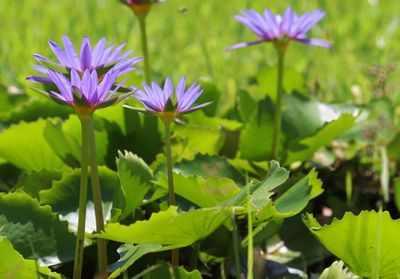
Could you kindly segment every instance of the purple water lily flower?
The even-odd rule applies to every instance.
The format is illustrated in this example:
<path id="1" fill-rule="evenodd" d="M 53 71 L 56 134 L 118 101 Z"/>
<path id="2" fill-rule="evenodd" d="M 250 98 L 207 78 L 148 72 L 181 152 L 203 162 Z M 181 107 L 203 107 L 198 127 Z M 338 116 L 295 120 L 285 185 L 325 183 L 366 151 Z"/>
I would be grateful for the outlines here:
<path id="1" fill-rule="evenodd" d="M 163 0 L 119 0 L 123 3 L 129 5 L 136 5 L 147 4 L 160 3 L 165 1 Z"/>
<path id="2" fill-rule="evenodd" d="M 34 89 L 37 91 L 52 99 L 58 103 L 68 105 L 76 109 L 81 113 L 89 112 L 90 113 L 99 108 L 108 106 L 115 103 L 126 99 L 133 92 L 130 92 L 116 96 L 115 94 L 122 85 L 124 81 L 111 90 L 119 74 L 119 70 L 112 70 L 103 75 L 100 83 L 97 71 L 86 69 L 81 78 L 79 73 L 75 69 L 71 69 L 71 78 L 69 79 L 63 74 L 50 70 L 48 72 L 48 76 L 52 83 L 58 88 L 59 92 L 52 91 L 48 92 L 38 89 Z"/>
<path id="3" fill-rule="evenodd" d="M 147 112 L 161 117 L 163 121 L 170 122 L 179 115 L 191 112 L 197 110 L 210 104 L 212 102 L 201 103 L 203 104 L 194 105 L 195 102 L 205 90 L 201 88 L 201 84 L 195 83 L 185 90 L 186 82 L 186 78 L 183 77 L 175 89 L 170 78 L 167 76 L 163 89 L 153 81 L 151 86 L 144 83 L 143 84 L 144 91 L 133 86 L 131 90 L 137 90 L 134 97 L 143 104 Z"/>
<path id="4" fill-rule="evenodd" d="M 117 47 L 113 46 L 106 48 L 106 39 L 104 38 L 98 41 L 96 45 L 92 48 L 89 39 L 85 36 L 82 41 L 80 49 L 80 55 L 79 57 L 71 41 L 67 35 L 63 35 L 63 39 L 64 49 L 49 39 L 49 44 L 58 61 L 54 62 L 48 58 L 35 53 L 34 57 L 40 64 L 33 67 L 43 74 L 48 75 L 49 70 L 64 73 L 68 73 L 73 69 L 81 74 L 87 70 L 91 71 L 96 69 L 99 74 L 103 74 L 109 70 L 112 69 L 118 73 L 118 75 L 123 75 L 136 69 L 132 66 L 143 59 L 143 57 L 134 57 L 128 58 L 132 53 L 132 51 L 121 53 L 125 43 Z M 40 83 L 50 83 L 51 81 L 49 77 L 41 76 L 30 76 L 28 80 Z"/>
<path id="5" fill-rule="evenodd" d="M 231 50 L 270 41 L 274 43 L 275 47 L 286 45 L 292 40 L 311 45 L 329 48 L 332 44 L 324 39 L 308 38 L 306 33 L 319 21 L 325 16 L 325 12 L 318 10 L 298 16 L 289 5 L 283 15 L 274 15 L 269 9 L 265 9 L 264 14 L 261 14 L 253 10 L 243 11 L 241 15 L 236 15 L 235 18 L 236 19 L 248 28 L 260 38 L 260 40 L 249 42 L 245 42 L 239 43 L 228 48 L 228 50 Z"/>

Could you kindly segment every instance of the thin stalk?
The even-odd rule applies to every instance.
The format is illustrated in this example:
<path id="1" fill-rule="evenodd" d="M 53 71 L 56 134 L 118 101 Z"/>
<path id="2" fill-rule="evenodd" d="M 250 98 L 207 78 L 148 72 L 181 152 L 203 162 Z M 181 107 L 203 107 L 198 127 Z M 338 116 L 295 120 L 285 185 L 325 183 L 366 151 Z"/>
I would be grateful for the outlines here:
<path id="1" fill-rule="evenodd" d="M 171 151 L 171 131 L 170 129 L 171 123 L 167 121 L 166 120 L 165 125 L 166 147 L 166 157 L 167 165 L 168 187 L 168 202 L 169 206 L 175 206 L 176 204 L 175 193 L 174 194 L 173 172 L 172 158 Z M 179 250 L 174 248 L 171 252 L 172 260 L 172 266 L 174 267 L 178 267 L 179 265 Z"/>
<path id="2" fill-rule="evenodd" d="M 82 136 L 81 153 L 81 166 L 80 189 L 79 199 L 78 222 L 77 235 L 75 255 L 74 264 L 73 275 L 73 279 L 80 279 L 82 270 L 83 262 L 84 247 L 85 229 L 86 214 L 87 196 L 88 172 L 89 159 L 88 152 L 88 116 L 80 116 Z"/>
<path id="3" fill-rule="evenodd" d="M 353 186 L 352 179 L 352 174 L 351 170 L 347 170 L 346 173 L 346 192 L 346 202 L 348 207 L 351 207 L 352 199 Z"/>
<path id="4" fill-rule="evenodd" d="M 240 237 L 238 229 L 236 222 L 236 218 L 235 213 L 232 213 L 231 216 L 231 220 L 233 228 L 233 243 L 234 255 L 235 267 L 236 275 L 236 279 L 241 279 L 242 277 L 240 257 Z"/>
<path id="5" fill-rule="evenodd" d="M 93 197 L 94 207 L 95 211 L 96 225 L 96 233 L 101 233 L 104 229 L 104 222 L 102 204 L 101 192 L 98 169 L 97 160 L 96 150 L 95 133 L 93 119 L 92 114 L 89 119 L 88 123 L 89 147 L 90 166 Z M 106 243 L 105 239 L 97 238 L 98 258 L 98 269 L 100 278 L 106 277 L 107 271 L 107 256 Z"/>
<path id="6" fill-rule="evenodd" d="M 285 52 L 285 48 L 281 48 L 277 50 L 278 54 L 278 67 L 277 86 L 276 99 L 274 119 L 273 141 L 272 144 L 272 159 L 277 159 L 281 128 L 282 108 L 283 83 L 284 56 Z"/>
<path id="7" fill-rule="evenodd" d="M 148 49 L 147 39 L 146 24 L 146 14 L 138 14 L 137 16 L 138 18 L 141 36 L 142 54 L 143 52 L 144 58 L 145 78 L 146 83 L 150 84 L 151 80 L 151 71 L 149 58 Z"/>
<path id="8" fill-rule="evenodd" d="M 252 208 L 250 190 L 250 184 L 246 185 L 247 191 L 247 208 L 248 228 L 248 252 L 247 273 L 247 279 L 253 279 L 253 242 L 252 213 Z"/>

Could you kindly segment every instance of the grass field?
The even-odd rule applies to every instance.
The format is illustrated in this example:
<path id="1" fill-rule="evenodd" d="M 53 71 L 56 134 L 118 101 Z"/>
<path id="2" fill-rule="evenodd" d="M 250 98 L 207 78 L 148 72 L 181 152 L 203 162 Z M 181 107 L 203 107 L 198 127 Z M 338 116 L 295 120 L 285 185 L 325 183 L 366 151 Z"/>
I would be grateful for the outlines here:
<path id="1" fill-rule="evenodd" d="M 217 0 L 204 1 L 194 0 L 170 0 L 165 3 L 155 6 L 148 18 L 149 45 L 154 75 L 159 80 L 169 75 L 176 79 L 185 74 L 191 80 L 205 77 L 214 79 L 220 89 L 232 96 L 237 87 L 245 87 L 249 77 L 254 75 L 260 70 L 276 62 L 276 56 L 272 47 L 268 44 L 229 52 L 224 51 L 229 46 L 239 41 L 255 39 L 254 35 L 232 18 L 241 10 L 250 7 L 260 11 L 266 6 L 277 12 L 282 12 L 288 4 L 293 6 L 300 14 L 318 8 L 325 10 L 328 15 L 311 31 L 313 36 L 327 39 L 333 41 L 333 47 L 329 50 L 294 43 L 288 54 L 287 65 L 304 74 L 310 92 L 320 99 L 335 101 L 341 100 L 354 101 L 351 90 L 356 85 L 361 87 L 362 101 L 367 102 L 372 94 L 370 89 L 374 81 L 368 73 L 371 65 L 379 65 L 384 68 L 389 64 L 396 64 L 400 56 L 400 49 L 398 45 L 400 34 L 399 28 L 400 18 L 396 11 L 400 10 L 400 2 L 387 0 L 319 1 L 255 1 L 233 0 L 229 1 Z M 52 56 L 47 45 L 48 38 L 60 43 L 62 34 L 68 34 L 76 43 L 85 35 L 89 35 L 93 42 L 104 36 L 112 43 L 128 42 L 127 49 L 135 49 L 137 54 L 141 54 L 137 22 L 130 10 L 116 0 L 49 1 L 29 0 L 2 0 L 0 4 L 1 32 L 0 50 L 1 84 L 7 87 L 11 85 L 27 88 L 29 86 L 24 80 L 26 76 L 32 74 L 33 52 Z M 398 70 L 391 74 L 388 86 L 388 92 L 398 93 L 400 87 L 394 82 L 399 76 Z"/>

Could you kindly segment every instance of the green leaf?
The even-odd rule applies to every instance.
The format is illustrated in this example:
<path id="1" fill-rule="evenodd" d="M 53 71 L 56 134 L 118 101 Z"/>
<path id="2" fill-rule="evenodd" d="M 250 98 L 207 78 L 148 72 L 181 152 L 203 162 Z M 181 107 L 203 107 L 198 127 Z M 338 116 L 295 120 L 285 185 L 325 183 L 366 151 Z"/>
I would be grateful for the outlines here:
<path id="1" fill-rule="evenodd" d="M 28 172 L 36 171 L 40 171 L 44 169 L 53 170 L 57 170 L 63 167 L 65 165 L 62 161 L 52 149 L 44 136 L 44 131 L 47 121 L 42 119 L 30 123 L 22 122 L 11 126 L 0 133 L 0 156 L 20 168 Z"/>
<path id="2" fill-rule="evenodd" d="M 79 167 L 80 157 L 81 156 L 80 143 L 81 141 L 76 138 L 68 132 L 63 130 L 63 122 L 59 119 L 54 119 L 53 121 L 49 120 L 44 130 L 44 135 L 47 141 L 57 155 L 62 158 L 65 163 L 72 167 Z"/>
<path id="3" fill-rule="evenodd" d="M 26 258 L 31 259 L 38 259 L 46 265 L 55 264 L 73 259 L 74 254 L 75 242 L 74 235 L 69 232 L 67 223 L 60 221 L 57 215 L 51 211 L 50 206 L 40 206 L 37 200 L 33 199 L 21 191 L 12 193 L 0 195 L 0 221 L 1 235 L 7 236 L 14 248 Z"/>
<path id="4" fill-rule="evenodd" d="M 97 236 L 103 238 L 120 242 L 137 244 L 148 243 L 160 244 L 165 245 L 171 248 L 182 247 L 190 245 L 197 241 L 206 237 L 221 225 L 229 216 L 231 212 L 231 208 L 211 208 L 199 209 L 181 213 L 177 211 L 177 207 L 171 206 L 168 210 L 152 214 L 149 220 L 137 222 L 128 226 L 119 224 L 108 224 L 105 228 L 105 232 Z"/>
<path id="5" fill-rule="evenodd" d="M 56 279 L 60 279 L 64 277 L 52 271 L 49 268 L 38 265 L 40 264 L 34 260 L 28 260 L 24 259 L 22 255 L 17 252 L 13 247 L 9 240 L 4 237 L 0 237 L 0 273 L 3 278 L 10 278 L 36 279 L 41 278 Z"/>
<path id="6" fill-rule="evenodd" d="M 174 135 L 177 139 L 175 144 L 173 144 L 172 148 L 174 154 L 179 154 L 180 157 L 188 159 L 193 159 L 196 153 L 200 153 L 213 155 L 218 153 L 219 150 L 222 146 L 223 140 L 223 136 L 220 130 L 208 127 L 189 125 L 185 126 L 176 126 L 174 129 Z"/>
<path id="7" fill-rule="evenodd" d="M 34 198 L 39 199 L 39 191 L 46 189 L 51 188 L 53 181 L 60 180 L 62 176 L 62 172 L 54 170 L 43 170 L 39 172 L 33 172 L 29 174 L 24 174 L 19 180 L 17 184 L 23 191 L 27 193 Z"/>
<path id="8" fill-rule="evenodd" d="M 140 125 L 138 118 L 137 113 L 134 111 L 118 105 L 113 105 L 115 106 L 110 106 L 97 111 L 95 115 L 102 118 L 110 123 L 116 124 L 124 135 L 131 133 Z"/>
<path id="9" fill-rule="evenodd" d="M 347 114 L 343 114 L 337 119 L 330 122 L 325 125 L 312 136 L 303 139 L 299 141 L 298 146 L 292 147 L 289 153 L 285 164 L 289 164 L 296 161 L 302 161 L 309 160 L 317 150 L 330 144 L 332 140 L 339 137 L 343 134 L 355 124 L 355 119 L 353 115 Z"/>
<path id="10" fill-rule="evenodd" d="M 273 193 L 272 191 L 276 188 L 281 185 L 287 180 L 289 176 L 289 172 L 285 168 L 281 167 L 277 161 L 272 160 L 269 165 L 269 170 L 266 176 L 262 182 L 253 184 L 253 182 L 250 186 L 250 190 L 252 202 L 253 206 L 256 208 L 257 212 L 267 205 L 271 200 L 269 199 Z M 225 204 L 230 205 L 238 205 L 243 204 L 247 196 L 247 190 L 244 186 L 237 195 L 232 199 Z"/>
<path id="11" fill-rule="evenodd" d="M 150 182 L 153 178 L 153 172 L 145 162 L 140 158 L 134 154 L 130 152 L 125 151 L 124 154 L 120 152 L 117 161 L 118 174 L 124 198 L 124 205 L 121 217 L 119 218 L 123 219 L 134 212 L 142 203 L 144 197 L 151 187 Z"/>
<path id="12" fill-rule="evenodd" d="M 120 259 L 116 263 L 109 265 L 108 269 L 113 271 L 111 275 L 109 275 L 108 279 L 112 279 L 118 277 L 121 273 L 125 271 L 134 263 L 140 258 L 144 255 L 150 253 L 158 251 L 162 249 L 162 245 L 158 244 L 141 244 L 137 245 L 125 244 L 118 248 L 118 252 L 120 255 Z"/>
<path id="13" fill-rule="evenodd" d="M 257 109 L 257 100 L 254 99 L 247 91 L 241 90 L 238 93 L 238 110 L 240 114 L 241 119 L 245 122 L 248 122 L 255 113 Z"/>
<path id="14" fill-rule="evenodd" d="M 150 267 L 132 278 L 133 279 L 145 278 L 146 279 L 157 279 L 161 278 L 166 279 L 202 279 L 200 271 L 196 270 L 190 271 L 186 271 L 184 267 L 181 266 L 173 268 L 167 262 L 163 262 L 156 265 Z"/>
<path id="15" fill-rule="evenodd" d="M 244 178 L 228 161 L 225 157 L 218 156 L 214 155 L 213 156 L 202 154 L 197 154 L 193 160 L 183 160 L 179 162 L 174 164 L 174 170 L 177 172 L 187 176 L 192 175 L 196 175 L 201 176 L 205 178 L 212 176 L 224 177 L 231 179 L 240 184 L 244 184 Z"/>
<path id="16" fill-rule="evenodd" d="M 331 266 L 325 269 L 324 270 L 320 277 L 320 279 L 355 279 L 360 277 L 355 276 L 346 270 L 348 269 L 344 267 L 344 263 L 341 261 L 334 261 Z"/>
<path id="17" fill-rule="evenodd" d="M 62 123 L 62 126 L 53 127 L 53 129 L 57 128 L 58 132 L 52 136 L 57 138 L 57 135 L 64 138 L 63 141 L 65 141 L 68 146 L 62 146 L 55 144 L 53 145 L 56 151 L 62 154 L 71 154 L 76 159 L 80 161 L 80 156 L 81 132 L 81 124 L 78 116 L 74 114 L 75 115 L 70 115 L 70 117 Z M 96 143 L 96 148 L 97 160 L 99 165 L 103 165 L 107 152 L 108 144 L 107 133 L 104 132 L 104 124 L 103 120 L 95 117 L 94 118 L 95 135 Z M 61 134 L 66 134 L 62 137 Z"/>
<path id="18" fill-rule="evenodd" d="M 303 178 L 290 188 L 278 198 L 276 199 L 275 204 L 276 215 L 283 217 L 288 217 L 296 215 L 304 209 L 310 200 L 323 193 L 322 182 L 318 177 L 318 173 L 313 168 L 307 176 Z"/>
<path id="19" fill-rule="evenodd" d="M 284 95 L 283 98 L 284 109 L 282 117 L 282 128 L 290 141 L 312 135 L 314 133 L 327 122 L 332 120 L 333 117 L 337 117 L 338 113 L 327 105 L 311 100 L 306 99 L 296 94 L 292 95 Z"/>
<path id="20" fill-rule="evenodd" d="M 398 233 L 400 230 L 400 221 L 391 219 L 389 212 L 363 211 L 357 216 L 347 211 L 341 220 L 334 219 L 330 225 L 321 226 L 311 214 L 306 214 L 303 218 L 304 223 L 309 229 L 330 252 L 345 262 L 352 272 L 363 278 L 398 278 L 400 267 L 400 242 L 393 240 L 398 238 Z"/>
<path id="21" fill-rule="evenodd" d="M 220 99 L 222 94 L 215 84 L 208 82 L 201 82 L 204 91 L 200 96 L 196 102 L 196 104 L 199 104 L 207 102 L 212 102 L 211 104 L 201 109 L 207 116 L 213 116 L 216 114 L 219 104 Z"/>
<path id="22" fill-rule="evenodd" d="M 40 203 L 50 205 L 57 212 L 61 215 L 60 219 L 68 221 L 71 230 L 76 231 L 78 222 L 79 195 L 80 179 L 80 169 L 76 169 L 69 172 L 64 172 L 61 180 L 57 181 L 54 181 L 51 188 L 39 192 Z M 115 190 L 119 188 L 119 184 L 117 174 L 113 171 L 105 167 L 99 167 L 99 172 L 103 209 L 103 213 L 105 220 L 109 220 L 111 217 L 111 213 Z M 90 233 L 96 230 L 94 208 L 92 197 L 92 188 L 89 178 L 88 191 L 88 200 L 86 218 L 86 232 Z"/>
<path id="23" fill-rule="evenodd" d="M 257 81 L 259 85 L 258 92 L 264 95 L 270 96 L 272 100 L 276 100 L 277 84 L 277 65 L 269 67 L 261 71 L 257 74 Z M 285 93 L 289 94 L 295 91 L 298 92 L 305 92 L 305 83 L 302 75 L 293 69 L 289 68 L 285 68 L 284 71 L 283 89 Z"/>
<path id="24" fill-rule="evenodd" d="M 6 120 L 8 122 L 16 123 L 20 121 L 24 121 L 28 122 L 35 121 L 40 118 L 59 117 L 63 118 L 67 118 L 69 114 L 74 113 L 73 109 L 67 106 L 63 106 L 44 98 L 39 97 L 36 99 L 30 99 L 26 102 L 14 108 L 10 113 Z"/>
<path id="25" fill-rule="evenodd" d="M 249 160 L 253 160 L 258 161 L 264 160 L 269 157 L 270 159 L 273 134 L 273 117 L 270 110 L 269 112 L 267 108 L 266 109 L 267 103 L 261 100 L 258 104 L 258 112 L 254 114 L 246 124 L 243 129 L 241 133 L 240 139 L 239 146 L 241 157 Z M 283 140 L 283 135 L 280 139 Z"/>
<path id="26" fill-rule="evenodd" d="M 205 178 L 198 176 L 187 176 L 180 174 L 174 173 L 174 189 L 176 194 L 203 208 L 217 206 L 229 199 L 233 198 L 239 193 L 240 189 L 232 180 L 224 177 L 211 177 Z M 165 189 L 168 189 L 168 181 L 166 175 L 161 175 L 157 184 Z"/>
<path id="27" fill-rule="evenodd" d="M 191 160 L 198 153 L 213 155 L 218 154 L 225 141 L 225 130 L 230 131 L 236 131 L 243 125 L 237 121 L 214 117 L 208 117 L 198 110 L 198 112 L 185 116 L 186 124 L 184 125 L 175 125 L 173 129 L 174 131 L 174 136 L 176 140 L 173 146 L 173 153 L 183 158 Z"/>

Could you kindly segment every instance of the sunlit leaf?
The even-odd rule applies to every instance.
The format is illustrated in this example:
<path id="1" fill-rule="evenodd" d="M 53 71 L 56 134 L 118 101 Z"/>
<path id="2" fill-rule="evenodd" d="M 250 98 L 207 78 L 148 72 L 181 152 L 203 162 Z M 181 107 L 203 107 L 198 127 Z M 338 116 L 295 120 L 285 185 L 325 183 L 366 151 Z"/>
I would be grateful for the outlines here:
<path id="1" fill-rule="evenodd" d="M 121 185 L 122 192 L 124 197 L 124 207 L 120 218 L 122 219 L 133 213 L 135 209 L 141 205 L 145 195 L 151 187 L 150 182 L 153 178 L 153 172 L 145 162 L 140 158 L 134 154 L 130 152 L 125 151 L 125 153 L 120 152 L 117 161 L 118 174 Z"/>
<path id="2" fill-rule="evenodd" d="M 10 241 L 4 237 L 0 237 L 0 273 L 3 278 L 12 279 L 12 278 L 35 279 L 41 278 L 54 279 L 60 279 L 64 277 L 52 271 L 48 268 L 40 265 L 39 263 L 34 260 L 28 260 L 24 259 L 22 255 L 15 250 L 14 249 Z"/>
<path id="3" fill-rule="evenodd" d="M 279 216 L 286 217 L 293 216 L 297 214 L 304 209 L 310 200 L 320 195 L 323 191 L 322 185 L 322 181 L 318 178 L 318 174 L 313 168 L 309 173 L 309 174 L 292 186 L 285 192 L 279 197 L 275 200 L 275 208 L 276 212 Z"/>
<path id="4" fill-rule="evenodd" d="M 138 221 L 128 226 L 120 224 L 107 224 L 105 228 L 105 232 L 99 235 L 100 237 L 120 242 L 136 244 L 149 243 L 160 244 L 171 247 L 182 247 L 190 245 L 195 242 L 206 237 L 222 224 L 229 216 L 231 208 L 210 208 L 200 209 L 179 213 L 176 207 L 172 206 L 167 209 L 169 210 L 151 214 L 150 220 L 142 221 Z"/>
<path id="5" fill-rule="evenodd" d="M 363 278 L 398 278 L 400 267 L 400 242 L 392 240 L 397 239 L 400 228 L 400 221 L 391 219 L 389 212 L 362 211 L 357 217 L 348 211 L 341 220 L 334 219 L 330 225 L 321 226 L 315 218 L 310 214 L 306 214 L 303 219 L 304 222 L 309 229 L 331 253 L 342 260 L 350 269 L 355 274 Z"/>
<path id="6" fill-rule="evenodd" d="M 324 270 L 320 277 L 320 279 L 353 279 L 360 278 L 356 276 L 347 271 L 347 268 L 344 267 L 344 263 L 341 261 L 336 261 L 332 263 L 332 265 Z"/>
<path id="7" fill-rule="evenodd" d="M 28 172 L 39 171 L 43 169 L 54 170 L 60 169 L 65 165 L 62 161 L 52 149 L 44 136 L 44 131 L 47 121 L 42 119 L 30 123 L 22 122 L 10 126 L 8 129 L 1 131 L 0 136 L 0 156 L 22 169 Z"/>
<path id="8" fill-rule="evenodd" d="M 108 269 L 112 271 L 112 274 L 108 278 L 110 279 L 118 277 L 120 274 L 126 270 L 142 256 L 149 253 L 158 251 L 162 249 L 162 244 L 141 244 L 137 245 L 125 244 L 118 248 L 118 252 L 120 255 L 120 259 L 115 263 L 109 266 Z"/>
<path id="9" fill-rule="evenodd" d="M 205 178 L 198 176 L 186 176 L 178 173 L 174 173 L 174 188 L 176 194 L 184 198 L 201 207 L 211 207 L 219 205 L 224 202 L 235 197 L 240 190 L 240 188 L 230 179 L 223 177 L 211 177 Z M 162 175 L 157 183 L 161 187 L 168 189 L 168 183 L 166 175 Z"/>

